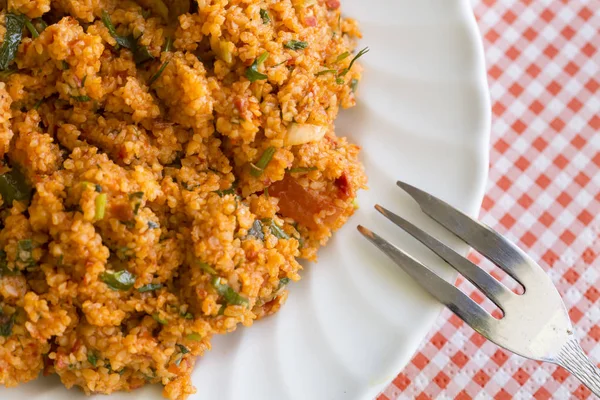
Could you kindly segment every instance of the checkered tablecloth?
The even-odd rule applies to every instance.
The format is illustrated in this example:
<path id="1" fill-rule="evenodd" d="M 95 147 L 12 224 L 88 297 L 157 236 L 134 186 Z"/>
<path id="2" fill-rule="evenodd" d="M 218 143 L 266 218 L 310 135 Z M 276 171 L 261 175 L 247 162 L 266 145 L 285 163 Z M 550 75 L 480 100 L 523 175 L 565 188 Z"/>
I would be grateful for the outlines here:
<path id="1" fill-rule="evenodd" d="M 505 235 L 523 249 L 548 272 L 562 295 L 584 349 L 596 363 L 600 363 L 600 14 L 600 0 L 522 1 L 483 0 L 474 9 L 484 41 L 493 111 L 489 181 L 481 212 L 481 220 Z M 590 399 L 594 396 L 573 377 L 559 367 L 523 359 L 499 348 L 476 333 L 446 309 L 410 363 L 377 400 L 398 399 Z M 468 282 L 459 279 L 459 287 L 481 303 L 482 299 Z M 470 257 L 487 270 L 493 267 L 473 253 Z M 495 268 L 495 275 L 508 285 L 513 284 Z M 492 307 L 486 299 L 485 307 Z"/>

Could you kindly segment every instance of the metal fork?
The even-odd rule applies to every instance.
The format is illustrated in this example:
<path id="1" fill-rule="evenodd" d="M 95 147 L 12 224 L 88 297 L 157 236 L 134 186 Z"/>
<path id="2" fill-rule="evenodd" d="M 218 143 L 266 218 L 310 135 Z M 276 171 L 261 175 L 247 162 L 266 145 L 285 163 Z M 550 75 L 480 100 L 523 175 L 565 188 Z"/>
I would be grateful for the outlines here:
<path id="1" fill-rule="evenodd" d="M 600 397 L 600 369 L 588 359 L 574 335 L 572 325 L 565 306 L 556 288 L 543 269 L 515 245 L 487 226 L 473 219 L 439 199 L 409 184 L 400 181 L 396 184 L 409 194 L 419 205 L 421 210 L 494 263 L 524 287 L 524 294 L 516 294 L 483 270 L 441 242 L 401 217 L 378 205 L 374 207 L 383 215 L 417 239 L 449 264 L 472 283 L 503 311 L 502 319 L 495 318 L 457 288 L 440 277 L 414 258 L 360 224 L 357 229 L 371 242 L 388 256 L 426 290 L 431 295 L 441 302 L 476 331 L 494 343 L 514 353 L 530 359 L 549 362 L 561 366 L 575 376 L 596 395 Z"/>

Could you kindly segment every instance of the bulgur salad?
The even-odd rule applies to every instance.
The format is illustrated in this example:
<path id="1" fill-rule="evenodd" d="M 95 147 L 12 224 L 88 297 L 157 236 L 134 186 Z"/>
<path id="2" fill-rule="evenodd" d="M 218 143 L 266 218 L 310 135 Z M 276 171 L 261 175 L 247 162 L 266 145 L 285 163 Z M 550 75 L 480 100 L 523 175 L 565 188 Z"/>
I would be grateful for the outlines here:
<path id="1" fill-rule="evenodd" d="M 362 67 L 355 61 L 369 50 L 355 48 L 360 34 L 355 20 L 342 17 L 338 0 L 0 0 L 0 384 L 11 387 L 47 374 L 57 374 L 66 387 L 79 387 L 89 394 L 132 390 L 148 383 L 161 383 L 167 399 L 184 399 L 196 390 L 189 379 L 197 357 L 210 348 L 211 335 L 227 333 L 277 311 L 287 298 L 287 284 L 300 279 L 298 258 L 316 260 L 316 252 L 355 210 L 356 191 L 366 186 L 366 178 L 358 157 L 359 148 L 333 132 L 338 109 L 353 106 Z"/>

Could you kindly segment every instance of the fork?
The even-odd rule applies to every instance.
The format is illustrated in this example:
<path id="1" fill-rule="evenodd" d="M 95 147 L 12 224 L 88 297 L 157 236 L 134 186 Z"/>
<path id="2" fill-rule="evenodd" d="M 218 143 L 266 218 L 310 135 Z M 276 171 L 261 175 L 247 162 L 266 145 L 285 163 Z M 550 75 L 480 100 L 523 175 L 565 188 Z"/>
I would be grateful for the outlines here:
<path id="1" fill-rule="evenodd" d="M 487 226 L 475 220 L 434 196 L 404 182 L 398 181 L 397 185 L 410 195 L 419 205 L 422 211 L 487 258 L 513 278 L 525 289 L 523 294 L 516 294 L 482 269 L 441 242 L 406 220 L 379 205 L 374 206 L 381 214 L 425 245 L 466 278 L 502 310 L 503 316 L 499 319 L 492 316 L 468 296 L 410 255 L 359 224 L 358 230 L 371 242 L 395 262 L 430 294 L 447 307 L 476 331 L 494 343 L 514 353 L 527 358 L 559 365 L 575 376 L 596 395 L 600 397 L 600 369 L 588 359 L 574 335 L 572 325 L 566 308 L 555 286 L 541 267 L 515 245 Z"/>

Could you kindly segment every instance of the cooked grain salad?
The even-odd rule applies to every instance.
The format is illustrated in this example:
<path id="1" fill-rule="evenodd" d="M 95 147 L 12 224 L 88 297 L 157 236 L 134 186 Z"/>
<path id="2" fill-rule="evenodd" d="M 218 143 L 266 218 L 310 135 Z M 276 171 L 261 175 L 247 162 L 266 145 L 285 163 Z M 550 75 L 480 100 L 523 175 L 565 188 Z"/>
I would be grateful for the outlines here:
<path id="1" fill-rule="evenodd" d="M 360 34 L 355 20 L 342 17 L 338 0 L 0 0 L 0 382 L 8 388 L 54 372 L 67 387 L 79 386 L 87 394 L 136 389 L 148 383 L 162 383 L 167 399 L 184 399 L 195 390 L 189 378 L 197 358 L 210 348 L 211 335 L 227 333 L 277 311 L 287 298 L 287 285 L 300 279 L 298 259 L 316 260 L 316 252 L 356 209 L 356 191 L 365 187 L 366 179 L 358 157 L 359 148 L 333 132 L 339 108 L 353 107 L 361 68 L 355 61 L 368 51 L 355 48 Z"/>

